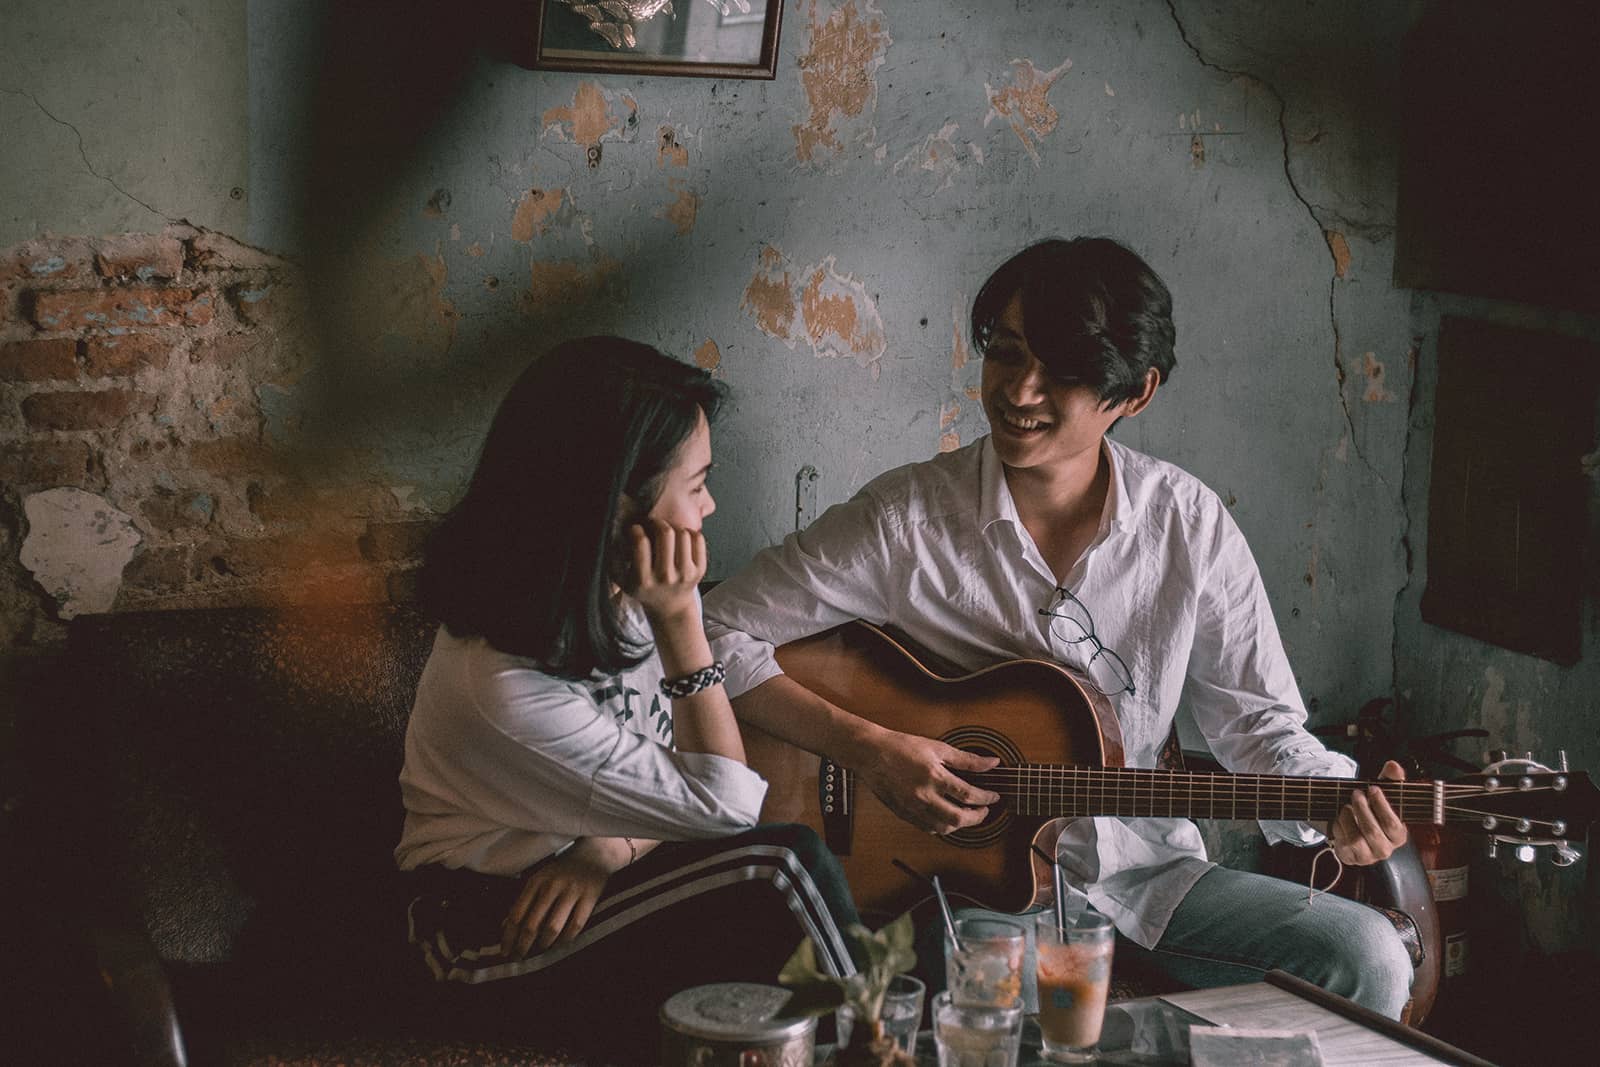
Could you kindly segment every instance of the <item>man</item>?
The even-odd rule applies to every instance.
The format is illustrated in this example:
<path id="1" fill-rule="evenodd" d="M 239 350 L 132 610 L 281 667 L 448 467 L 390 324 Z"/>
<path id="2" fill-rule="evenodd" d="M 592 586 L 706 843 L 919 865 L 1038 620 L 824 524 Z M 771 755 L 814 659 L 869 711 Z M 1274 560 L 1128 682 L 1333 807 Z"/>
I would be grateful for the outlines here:
<path id="1" fill-rule="evenodd" d="M 1052 659 L 1078 668 L 1110 699 L 1120 723 L 1128 766 L 1154 768 L 1180 705 L 1188 709 L 1218 760 L 1233 772 L 1351 776 L 1354 762 L 1330 752 L 1303 728 L 1306 715 L 1252 555 L 1217 494 L 1180 469 L 1122 446 L 1104 436 L 1116 422 L 1144 411 L 1174 366 L 1171 300 L 1165 285 L 1137 255 L 1109 239 L 1046 240 L 1017 254 L 990 277 L 973 303 L 971 336 L 983 358 L 982 401 L 992 434 L 961 449 L 886 473 L 710 593 L 705 602 L 714 653 L 728 665 L 728 689 L 740 719 L 846 766 L 907 822 L 938 834 L 979 823 L 997 797 L 958 776 L 994 763 L 924 737 L 890 731 L 833 706 L 780 673 L 771 648 L 855 618 L 893 625 L 938 656 L 969 670 L 1017 657 Z M 1183 819 L 1084 818 L 1069 824 L 1057 852 L 1070 881 L 1155 965 L 1199 987 L 1251 980 L 1278 966 L 1395 1018 L 1409 996 L 1410 960 L 1389 921 L 1371 909 L 1329 896 L 1308 907 L 1306 887 L 1210 864 L 1195 824 Z M 1330 830 L 1333 851 L 1346 865 L 1375 863 L 1407 839 L 1405 827 L 1376 789 L 1354 792 Z M 1309 825 L 1263 824 L 1270 840 L 1319 841 Z"/>

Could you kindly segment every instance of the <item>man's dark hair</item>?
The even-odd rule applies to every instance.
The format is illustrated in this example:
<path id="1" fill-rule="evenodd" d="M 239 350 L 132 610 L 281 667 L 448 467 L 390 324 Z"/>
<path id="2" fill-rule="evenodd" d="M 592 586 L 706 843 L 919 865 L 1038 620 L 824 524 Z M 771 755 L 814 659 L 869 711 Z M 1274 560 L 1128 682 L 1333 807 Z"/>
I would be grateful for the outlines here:
<path id="1" fill-rule="evenodd" d="M 650 647 L 632 642 L 621 624 L 611 594 L 613 579 L 623 571 L 630 548 L 619 532 L 648 513 L 660 494 L 662 478 L 701 417 L 714 419 L 726 389 L 700 369 L 667 357 L 651 346 L 615 337 L 598 336 L 565 342 L 532 364 L 511 388 L 494 417 L 469 487 L 429 541 L 420 578 L 421 601 L 456 637 L 481 636 L 500 651 L 536 659 L 547 672 L 571 679 L 618 671 L 641 661 Z"/>
<path id="2" fill-rule="evenodd" d="M 1171 294 L 1149 264 L 1124 246 L 1107 238 L 1056 239 L 1035 243 L 1010 258 L 987 279 L 973 304 L 970 326 L 975 351 L 985 353 L 1000 316 L 1014 297 L 1020 296 L 1026 342 L 1051 376 L 1063 384 L 1082 384 L 1093 389 L 1106 407 L 1141 395 L 1147 370 L 1154 367 L 1165 384 L 1175 364 Z"/>

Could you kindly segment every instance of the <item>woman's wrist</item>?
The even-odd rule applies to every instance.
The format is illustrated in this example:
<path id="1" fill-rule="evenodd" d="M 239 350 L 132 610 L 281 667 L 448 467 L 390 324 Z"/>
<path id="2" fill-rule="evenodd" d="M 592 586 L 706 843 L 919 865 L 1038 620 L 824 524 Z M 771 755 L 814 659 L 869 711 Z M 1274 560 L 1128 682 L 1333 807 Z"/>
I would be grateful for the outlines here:
<path id="1" fill-rule="evenodd" d="M 711 648 L 697 609 L 686 617 L 670 622 L 658 622 L 652 619 L 652 631 L 665 676 L 673 679 L 710 665 L 712 661 Z"/>

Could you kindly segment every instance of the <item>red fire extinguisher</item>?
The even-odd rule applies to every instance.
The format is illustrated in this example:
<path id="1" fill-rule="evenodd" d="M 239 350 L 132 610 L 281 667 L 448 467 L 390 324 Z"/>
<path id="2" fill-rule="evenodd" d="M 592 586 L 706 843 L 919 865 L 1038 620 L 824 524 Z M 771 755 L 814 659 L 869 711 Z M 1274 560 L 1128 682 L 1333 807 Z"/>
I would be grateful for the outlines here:
<path id="1" fill-rule="evenodd" d="M 1471 849 L 1467 837 L 1457 830 L 1428 823 L 1411 823 L 1408 828 L 1428 879 L 1438 918 L 1444 958 L 1440 970 L 1440 996 L 1447 1001 L 1458 991 L 1469 968 L 1468 922 L 1469 861 Z"/>

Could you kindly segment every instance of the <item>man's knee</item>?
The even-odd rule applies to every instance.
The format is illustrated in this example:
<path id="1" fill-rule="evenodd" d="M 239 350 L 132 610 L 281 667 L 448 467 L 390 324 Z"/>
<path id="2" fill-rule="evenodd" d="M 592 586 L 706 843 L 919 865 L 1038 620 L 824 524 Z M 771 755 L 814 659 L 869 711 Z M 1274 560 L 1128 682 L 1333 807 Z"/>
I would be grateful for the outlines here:
<path id="1" fill-rule="evenodd" d="M 1361 906 L 1353 911 L 1355 918 L 1345 931 L 1328 985 L 1329 989 L 1391 1018 L 1398 1019 L 1410 994 L 1414 970 L 1409 952 L 1389 919 L 1374 909 Z"/>

